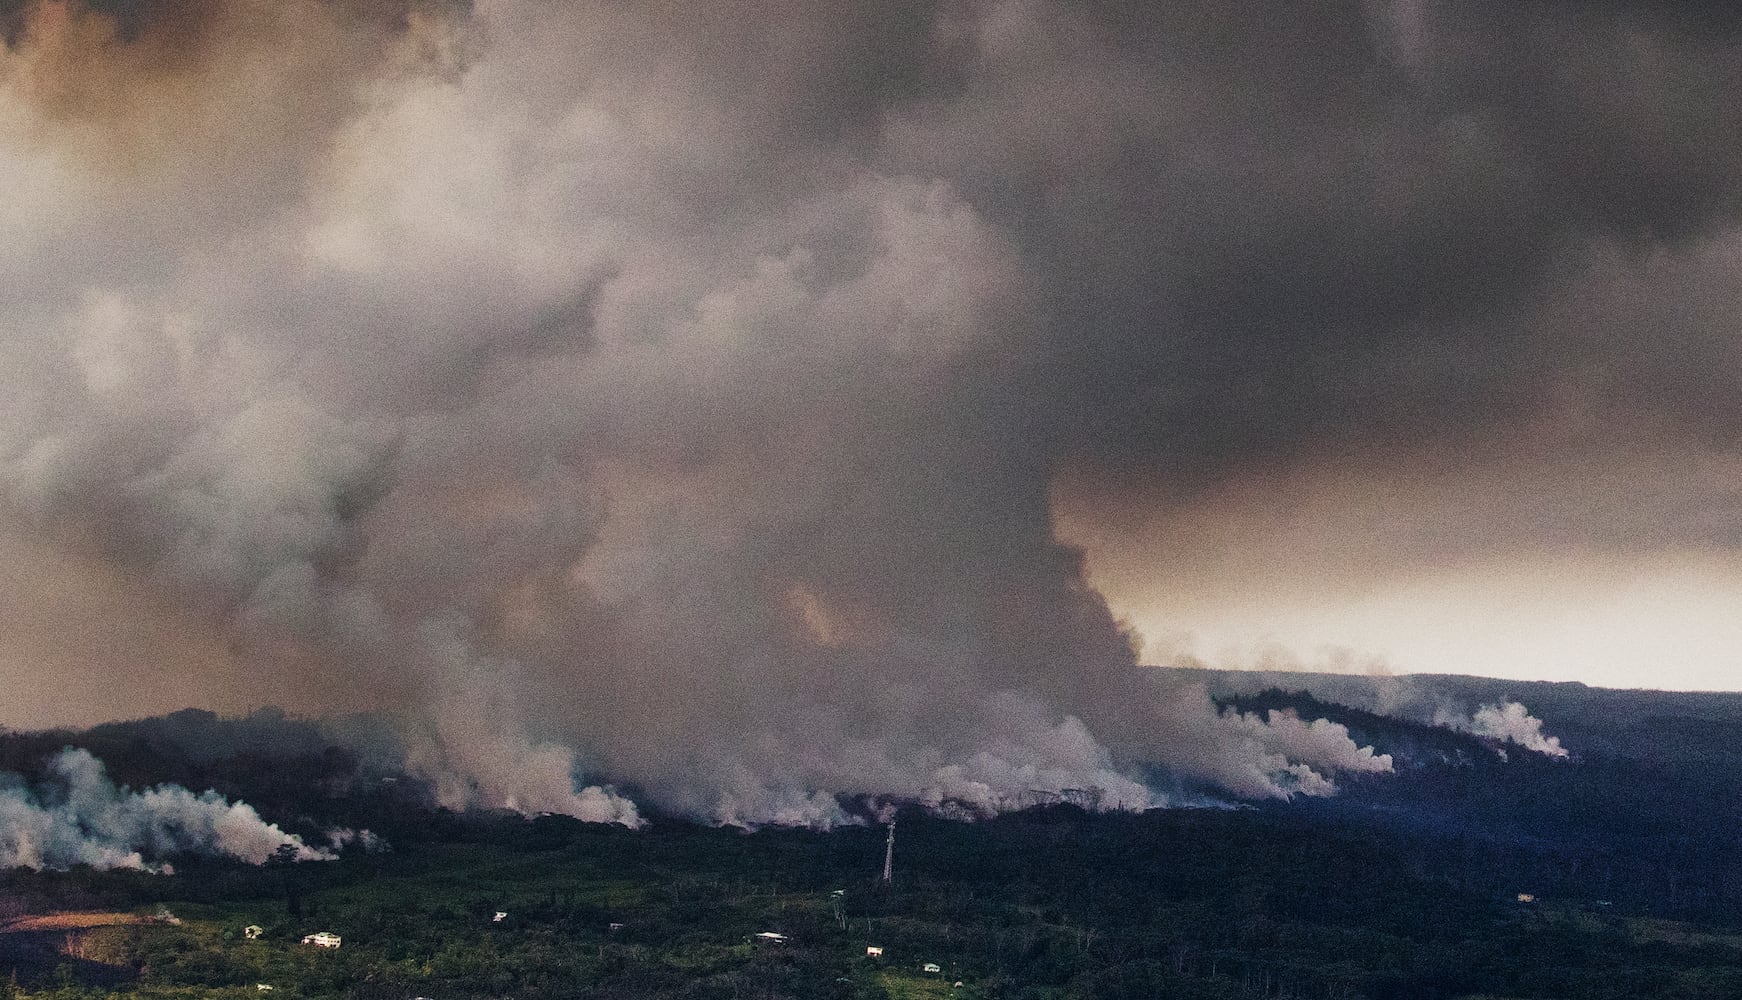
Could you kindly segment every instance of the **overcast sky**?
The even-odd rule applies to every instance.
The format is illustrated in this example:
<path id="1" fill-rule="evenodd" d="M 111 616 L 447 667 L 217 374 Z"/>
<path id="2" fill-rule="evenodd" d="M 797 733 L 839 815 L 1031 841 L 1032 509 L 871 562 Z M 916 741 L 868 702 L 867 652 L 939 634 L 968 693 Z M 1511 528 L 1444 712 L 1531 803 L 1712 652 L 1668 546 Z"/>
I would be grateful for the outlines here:
<path id="1" fill-rule="evenodd" d="M 425 765 L 485 787 L 575 758 L 684 808 L 763 815 L 821 809 L 805 792 L 1021 787 L 1038 767 L 1124 795 L 1140 764 L 1247 789 L 1304 779 L 1227 741 L 1281 754 L 1282 734 L 1229 734 L 1200 701 L 1148 706 L 1131 676 L 1137 662 L 1448 672 L 1682 688 L 1742 688 L 1738 432 L 1742 430 L 1742 17 L 1731 4 L 1364 2 L 1299 4 L 778 0 L 764 4 L 394 0 L 0 0 L 0 724 L 44 726 L 201 705 L 230 712 L 272 701 L 304 712 L 410 706 L 431 730 Z"/>

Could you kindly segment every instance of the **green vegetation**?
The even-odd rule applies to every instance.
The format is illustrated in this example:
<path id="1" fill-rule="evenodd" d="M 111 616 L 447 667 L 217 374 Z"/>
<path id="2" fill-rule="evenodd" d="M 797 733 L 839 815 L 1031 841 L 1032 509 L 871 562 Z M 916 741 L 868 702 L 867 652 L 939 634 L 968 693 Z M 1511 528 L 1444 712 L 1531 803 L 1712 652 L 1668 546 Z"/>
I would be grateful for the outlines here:
<path id="1" fill-rule="evenodd" d="M 876 977 L 876 984 L 890 1000 L 946 1000 L 963 995 L 967 990 L 957 990 L 950 981 L 938 976 L 916 975 L 908 972 L 882 971 Z"/>
<path id="2" fill-rule="evenodd" d="M 135 787 L 167 780 L 241 799 L 314 842 L 335 828 L 370 829 L 393 844 L 390 854 L 366 854 L 353 843 L 339 862 L 247 864 L 172 856 L 174 876 L 124 871 L 0 872 L 0 1000 L 12 1000 L 12 969 L 27 999 L 135 998 L 622 998 L 1058 1000 L 1101 997 L 1200 1000 L 1698 1000 L 1742 994 L 1742 803 L 1730 758 L 1742 730 L 1728 701 L 1603 742 L 1600 724 L 1574 730 L 1579 756 L 1568 762 L 1508 751 L 1479 738 L 1273 690 L 1226 700 L 1232 707 L 1330 718 L 1398 760 L 1397 775 L 1344 779 L 1340 796 L 1244 808 L 1092 816 L 1062 805 L 972 825 L 904 815 L 893 886 L 880 885 L 882 830 L 740 832 L 662 820 L 646 831 L 504 815 L 459 815 L 437 808 L 420 783 L 373 769 L 308 727 L 268 715 L 233 722 L 194 712 L 74 734 L 0 734 L 0 767 L 33 780 L 64 744 L 88 745 Z M 1622 753 L 1656 728 L 1674 738 L 1662 755 Z M 297 943 L 316 930 L 342 935 L 337 951 Z M 182 922 L 137 923 L 168 907 Z M 72 911 L 57 924 L 30 917 Z"/>
<path id="3" fill-rule="evenodd" d="M 130 873 L 16 873 L 0 878 L 0 892 L 69 893 L 153 914 L 165 903 L 182 922 L 105 927 L 53 938 L 50 957 L 21 967 L 26 998 L 72 1000 L 117 991 L 142 1000 L 202 997 L 355 998 L 476 997 L 883 998 L 1315 998 L 1380 1000 L 1713 997 L 1742 995 L 1742 951 L 1733 929 L 1656 920 L 1559 899 L 1522 907 L 1498 886 L 1475 890 L 1415 875 L 1382 845 L 1265 811 L 1177 811 L 1097 818 L 1060 806 L 978 825 L 904 817 L 895 886 L 879 885 L 880 830 L 739 832 L 668 823 L 640 832 L 554 820 L 489 819 L 443 839 L 403 844 L 393 852 L 275 871 L 228 866 L 158 878 Z M 337 951 L 299 945 L 301 936 L 325 929 L 343 936 Z M 763 930 L 787 935 L 785 943 L 752 943 Z M 864 956 L 868 943 L 886 948 L 882 960 Z M 248 924 L 266 929 L 260 941 L 244 938 Z"/>

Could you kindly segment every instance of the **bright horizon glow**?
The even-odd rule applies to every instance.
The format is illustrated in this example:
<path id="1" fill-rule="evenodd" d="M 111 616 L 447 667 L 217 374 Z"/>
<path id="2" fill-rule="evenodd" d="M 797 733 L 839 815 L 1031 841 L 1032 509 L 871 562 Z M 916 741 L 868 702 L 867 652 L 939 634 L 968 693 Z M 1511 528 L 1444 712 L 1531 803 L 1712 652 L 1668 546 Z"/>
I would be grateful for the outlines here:
<path id="1" fill-rule="evenodd" d="M 1599 687 L 1722 691 L 1742 689 L 1742 615 L 1742 569 L 1737 560 L 1682 553 L 1625 561 L 1576 553 L 1526 564 L 1494 561 L 1408 578 L 1357 583 L 1346 579 L 1278 574 L 1268 579 L 1155 579 L 1146 585 L 1103 578 L 1090 551 L 1091 578 L 1100 584 L 1115 613 L 1136 627 L 1144 639 L 1143 663 L 1159 666 L 1197 665 L 1225 669 L 1457 674 L 1519 680 L 1578 681 Z"/>

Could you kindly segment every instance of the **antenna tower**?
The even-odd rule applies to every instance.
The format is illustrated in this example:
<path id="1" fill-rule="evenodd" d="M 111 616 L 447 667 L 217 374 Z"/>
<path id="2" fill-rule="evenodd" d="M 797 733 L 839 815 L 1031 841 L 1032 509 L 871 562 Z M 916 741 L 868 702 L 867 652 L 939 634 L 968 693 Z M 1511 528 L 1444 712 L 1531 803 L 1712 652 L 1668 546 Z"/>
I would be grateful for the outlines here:
<path id="1" fill-rule="evenodd" d="M 895 838 L 895 823 L 892 819 L 888 825 L 888 834 L 886 842 L 886 852 L 882 875 L 882 882 L 887 883 L 892 882 L 892 871 L 893 849 Z"/>

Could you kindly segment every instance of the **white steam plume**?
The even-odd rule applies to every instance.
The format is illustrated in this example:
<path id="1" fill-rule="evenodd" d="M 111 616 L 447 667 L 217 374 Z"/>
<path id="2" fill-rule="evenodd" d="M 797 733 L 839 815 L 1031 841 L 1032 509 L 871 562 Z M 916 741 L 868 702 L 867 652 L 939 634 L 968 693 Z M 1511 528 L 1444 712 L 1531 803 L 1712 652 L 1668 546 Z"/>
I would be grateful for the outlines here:
<path id="1" fill-rule="evenodd" d="M 383 853 L 391 851 L 391 845 L 383 838 L 369 829 L 335 828 L 324 832 L 332 851 L 340 851 L 354 845 L 369 853 Z"/>
<path id="2" fill-rule="evenodd" d="M 1532 715 L 1522 703 L 1508 701 L 1498 705 L 1483 705 L 1468 717 L 1444 708 L 1436 710 L 1433 724 L 1488 738 L 1511 743 L 1531 751 L 1555 758 L 1566 758 L 1571 755 L 1558 738 L 1544 733 L 1544 721 Z"/>
<path id="3" fill-rule="evenodd" d="M 1393 761 L 1389 754 L 1376 754 L 1372 747 L 1360 747 L 1351 739 L 1345 726 L 1325 719 L 1302 721 L 1294 711 L 1270 710 L 1264 718 L 1255 713 L 1242 713 L 1230 709 L 1223 712 L 1219 721 L 1249 749 L 1244 754 L 1230 754 L 1231 759 L 1254 760 L 1262 773 L 1261 784 L 1245 794 L 1285 797 L 1295 794 L 1324 796 L 1336 793 L 1335 776 L 1340 773 L 1373 774 L 1393 774 Z"/>
<path id="4" fill-rule="evenodd" d="M 133 792 L 111 783 L 101 762 L 83 749 L 66 749 L 48 763 L 48 779 L 40 788 L 29 788 L 16 776 L 0 776 L 0 867 L 59 868 L 82 864 L 98 868 L 148 868 L 152 860 L 181 852 L 227 856 L 260 865 L 286 844 L 295 848 L 297 860 L 329 860 L 334 856 L 262 820 L 254 808 L 242 802 L 230 802 L 212 791 L 197 794 L 170 784 Z"/>
<path id="5" fill-rule="evenodd" d="M 1339 773 L 1387 774 L 1395 772 L 1390 754 L 1376 754 L 1374 748 L 1358 746 L 1351 738 L 1346 726 L 1326 719 L 1303 721 L 1294 710 L 1269 710 L 1262 719 L 1255 713 L 1238 713 L 1230 709 L 1223 716 L 1238 726 L 1255 742 L 1287 760 L 1292 767 L 1309 769 L 1327 777 Z M 1323 791 L 1331 790 L 1315 780 L 1308 783 Z"/>

